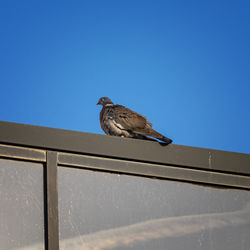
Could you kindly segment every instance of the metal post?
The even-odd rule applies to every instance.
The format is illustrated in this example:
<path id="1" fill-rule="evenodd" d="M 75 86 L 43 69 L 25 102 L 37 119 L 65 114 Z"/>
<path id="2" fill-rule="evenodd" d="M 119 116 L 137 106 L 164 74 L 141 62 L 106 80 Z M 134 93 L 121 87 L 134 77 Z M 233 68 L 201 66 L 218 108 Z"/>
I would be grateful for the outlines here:
<path id="1" fill-rule="evenodd" d="M 58 200 L 57 177 L 57 152 L 49 151 L 47 151 L 47 160 L 45 166 L 45 173 L 44 177 L 45 182 L 44 184 L 45 190 L 44 195 L 45 193 L 45 245 L 45 249 L 50 250 L 59 250 L 59 234 L 58 211 Z"/>

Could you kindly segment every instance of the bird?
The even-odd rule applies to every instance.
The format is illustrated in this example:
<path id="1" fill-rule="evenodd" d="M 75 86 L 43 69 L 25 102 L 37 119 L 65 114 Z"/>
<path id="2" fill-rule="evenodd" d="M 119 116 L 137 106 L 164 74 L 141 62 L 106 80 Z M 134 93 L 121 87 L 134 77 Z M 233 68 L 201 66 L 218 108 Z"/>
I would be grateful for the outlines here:
<path id="1" fill-rule="evenodd" d="M 162 135 L 152 128 L 152 123 L 148 121 L 146 117 L 124 106 L 118 104 L 114 104 L 109 97 L 101 97 L 96 105 L 103 105 L 101 110 L 99 120 L 100 118 L 100 124 L 102 129 L 107 135 L 124 137 L 148 140 L 156 140 L 149 138 L 152 137 L 164 142 L 167 145 L 173 142 L 172 140 Z"/>

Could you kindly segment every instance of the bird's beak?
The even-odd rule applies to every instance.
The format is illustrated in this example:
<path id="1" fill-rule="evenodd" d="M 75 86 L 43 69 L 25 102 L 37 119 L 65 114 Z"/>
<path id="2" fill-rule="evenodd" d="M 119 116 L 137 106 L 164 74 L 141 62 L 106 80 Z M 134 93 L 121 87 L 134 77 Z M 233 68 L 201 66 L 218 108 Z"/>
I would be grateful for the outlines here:
<path id="1" fill-rule="evenodd" d="M 99 102 L 97 103 L 96 104 L 96 105 L 100 105 L 100 102 Z"/>

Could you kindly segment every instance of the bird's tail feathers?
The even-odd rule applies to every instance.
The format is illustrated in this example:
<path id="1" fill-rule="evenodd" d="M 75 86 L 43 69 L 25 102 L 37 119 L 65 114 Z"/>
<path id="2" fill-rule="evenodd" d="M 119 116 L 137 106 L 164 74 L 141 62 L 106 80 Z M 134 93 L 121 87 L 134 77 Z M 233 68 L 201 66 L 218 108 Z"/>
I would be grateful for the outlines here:
<path id="1" fill-rule="evenodd" d="M 156 131 L 152 129 L 151 133 L 148 135 L 151 136 L 160 140 L 166 143 L 167 144 L 169 144 L 173 142 L 171 139 L 164 136 Z"/>
<path id="2" fill-rule="evenodd" d="M 146 136 L 153 137 L 166 143 L 167 146 L 168 144 L 172 143 L 172 140 L 171 139 L 164 136 L 153 129 L 152 128 L 147 130 L 142 131 L 138 131 L 136 132 L 137 138 L 142 139 L 146 139 L 151 140 L 151 137 L 150 139 Z"/>
<path id="3" fill-rule="evenodd" d="M 172 143 L 173 142 L 170 138 L 164 137 L 160 138 L 158 138 L 168 144 Z"/>

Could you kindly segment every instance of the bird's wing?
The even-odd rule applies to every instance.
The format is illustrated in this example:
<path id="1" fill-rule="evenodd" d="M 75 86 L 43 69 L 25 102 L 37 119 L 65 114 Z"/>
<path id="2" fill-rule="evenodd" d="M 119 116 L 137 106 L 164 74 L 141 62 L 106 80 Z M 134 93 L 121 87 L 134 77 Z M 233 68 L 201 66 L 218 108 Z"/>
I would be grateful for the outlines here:
<path id="1" fill-rule="evenodd" d="M 108 115 L 114 120 L 117 125 L 118 126 L 122 129 L 133 131 L 137 131 L 143 129 L 147 126 L 151 126 L 151 125 L 145 117 L 121 105 L 114 105 L 113 109 L 112 110 Z"/>

